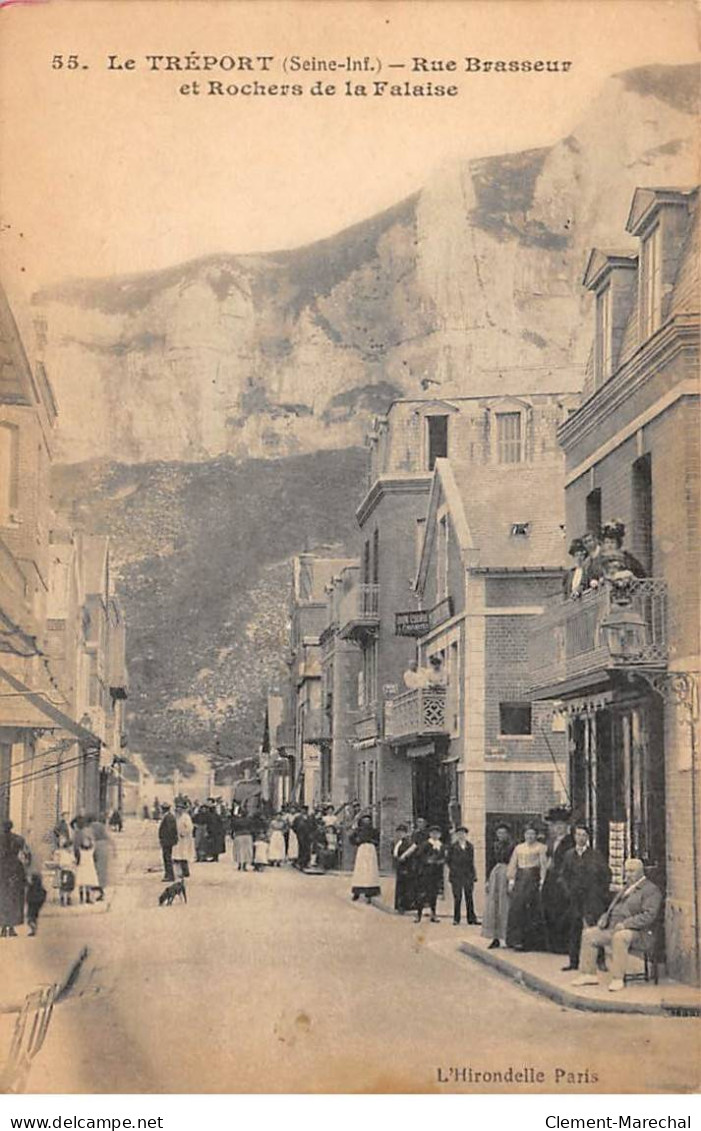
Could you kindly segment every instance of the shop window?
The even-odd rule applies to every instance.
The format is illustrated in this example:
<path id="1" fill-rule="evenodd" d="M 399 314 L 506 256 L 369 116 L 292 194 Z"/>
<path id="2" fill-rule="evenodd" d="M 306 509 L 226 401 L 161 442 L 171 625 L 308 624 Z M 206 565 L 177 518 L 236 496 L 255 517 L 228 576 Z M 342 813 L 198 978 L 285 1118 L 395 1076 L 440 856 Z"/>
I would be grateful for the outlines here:
<path id="1" fill-rule="evenodd" d="M 500 736 L 530 736 L 532 732 L 532 707 L 530 702 L 501 702 L 499 706 Z"/>

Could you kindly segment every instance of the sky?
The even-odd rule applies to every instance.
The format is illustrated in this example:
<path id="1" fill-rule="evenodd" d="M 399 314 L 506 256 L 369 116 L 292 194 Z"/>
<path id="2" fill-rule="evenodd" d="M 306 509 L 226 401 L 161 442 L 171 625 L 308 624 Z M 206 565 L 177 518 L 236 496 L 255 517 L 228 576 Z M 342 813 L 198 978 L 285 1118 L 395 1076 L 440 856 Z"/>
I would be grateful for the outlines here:
<path id="1" fill-rule="evenodd" d="M 610 74 L 643 64 L 689 62 L 698 59 L 698 31 L 693 0 L 474 0 L 267 1 L 263 0 L 49 0 L 0 7 L 0 250 L 6 287 L 25 297 L 38 287 L 67 277 L 102 276 L 150 270 L 215 252 L 251 253 L 296 246 L 322 238 L 387 207 L 428 183 L 435 171 L 454 159 L 547 145 L 568 134 Z M 318 78 L 343 88 L 345 76 L 313 72 L 284 76 L 279 62 L 294 55 L 318 59 L 369 58 L 380 61 L 382 74 L 359 75 L 359 80 L 456 82 L 460 94 L 454 98 L 311 96 L 307 88 Z M 431 59 L 542 59 L 572 62 L 568 73 L 410 74 L 413 56 Z M 182 74 L 147 70 L 146 54 L 186 56 L 189 51 L 201 56 L 273 55 L 272 71 L 246 75 L 237 70 Z M 304 82 L 305 97 L 238 97 L 206 94 L 208 80 L 237 84 L 255 79 L 263 83 Z M 107 69 L 108 55 L 136 60 L 134 69 Z M 181 85 L 199 79 L 200 96 L 180 94 Z M 69 54 L 79 56 L 75 70 L 65 66 Z M 54 55 L 63 55 L 64 67 L 52 66 Z"/>

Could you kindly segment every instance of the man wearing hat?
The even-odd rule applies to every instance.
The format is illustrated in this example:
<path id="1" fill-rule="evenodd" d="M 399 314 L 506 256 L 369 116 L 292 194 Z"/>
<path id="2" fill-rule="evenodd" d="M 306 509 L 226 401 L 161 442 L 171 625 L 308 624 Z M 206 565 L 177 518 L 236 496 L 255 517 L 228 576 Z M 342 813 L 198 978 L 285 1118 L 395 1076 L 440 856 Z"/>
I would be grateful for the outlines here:
<path id="1" fill-rule="evenodd" d="M 552 953 L 567 954 L 569 949 L 570 931 L 570 904 L 569 895 L 562 878 L 562 869 L 567 852 L 574 847 L 574 840 L 569 830 L 570 811 L 557 806 L 545 814 L 549 832 L 547 852 L 548 869 L 542 890 L 542 904 L 547 936 L 548 948 Z"/>
<path id="2" fill-rule="evenodd" d="M 161 848 L 164 867 L 163 882 L 173 883 L 175 879 L 172 856 L 174 847 L 178 842 L 178 832 L 176 819 L 171 810 L 170 804 L 166 802 L 161 804 L 162 817 L 158 829 L 158 835 Z"/>
<path id="3" fill-rule="evenodd" d="M 439 922 L 436 912 L 437 899 L 441 889 L 446 853 L 445 848 L 441 840 L 441 828 L 435 824 L 429 828 L 429 838 L 417 849 L 416 898 L 416 921 L 420 923 L 424 907 L 429 906 L 431 922 Z"/>
<path id="4" fill-rule="evenodd" d="M 601 854 L 591 846 L 588 827 L 583 822 L 577 822 L 574 827 L 574 846 L 565 854 L 561 871 L 561 879 L 568 896 L 570 905 L 569 924 L 569 964 L 562 970 L 576 970 L 579 965 L 581 940 L 583 928 L 596 924 L 607 904 L 609 896 L 610 872 L 608 865 Z"/>
<path id="5" fill-rule="evenodd" d="M 467 923 L 473 925 L 480 925 L 474 910 L 473 889 L 476 879 L 473 845 L 467 840 L 468 830 L 464 825 L 456 829 L 456 840 L 450 845 L 447 855 L 447 859 L 449 870 L 449 880 L 453 891 L 454 903 L 453 924 L 458 926 L 460 922 L 463 894 L 465 899 L 466 915 Z"/>

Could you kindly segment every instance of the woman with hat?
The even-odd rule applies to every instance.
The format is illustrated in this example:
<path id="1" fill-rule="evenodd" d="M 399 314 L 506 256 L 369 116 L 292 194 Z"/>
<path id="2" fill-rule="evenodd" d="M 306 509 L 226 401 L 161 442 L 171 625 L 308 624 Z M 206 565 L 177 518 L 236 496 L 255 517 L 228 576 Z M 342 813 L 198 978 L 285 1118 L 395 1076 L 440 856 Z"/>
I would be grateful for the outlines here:
<path id="1" fill-rule="evenodd" d="M 576 538 L 571 542 L 568 552 L 569 556 L 573 559 L 575 564 L 565 575 L 563 585 L 563 594 L 566 599 L 577 599 L 588 586 L 586 566 L 587 558 L 587 548 L 582 538 Z"/>
<path id="2" fill-rule="evenodd" d="M 514 849 L 510 826 L 501 822 L 495 829 L 495 837 L 492 847 L 492 858 L 493 864 L 487 884 L 487 899 L 483 922 L 482 935 L 492 940 L 489 945 L 489 949 L 499 948 L 501 944 L 505 945 L 509 907 L 507 867 Z"/>
<path id="3" fill-rule="evenodd" d="M 361 894 L 369 904 L 373 896 L 381 894 L 377 849 L 379 845 L 379 831 L 373 827 L 370 814 L 364 814 L 359 818 L 357 826 L 350 836 L 350 843 L 357 847 L 351 890 L 353 901 L 359 900 Z"/>

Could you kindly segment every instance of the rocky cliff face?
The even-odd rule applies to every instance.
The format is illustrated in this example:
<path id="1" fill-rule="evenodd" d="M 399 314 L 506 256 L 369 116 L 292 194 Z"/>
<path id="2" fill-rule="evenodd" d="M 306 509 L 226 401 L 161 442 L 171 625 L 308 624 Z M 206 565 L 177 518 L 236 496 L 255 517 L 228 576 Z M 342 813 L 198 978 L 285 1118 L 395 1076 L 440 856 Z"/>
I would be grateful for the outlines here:
<path id="1" fill-rule="evenodd" d="M 370 417 L 396 396 L 439 390 L 444 394 L 580 388 L 591 338 L 588 300 L 579 286 L 586 254 L 592 244 L 620 246 L 631 195 L 636 186 L 693 183 L 698 171 L 694 132 L 698 75 L 695 68 L 658 66 L 627 72 L 609 80 L 574 133 L 550 148 L 457 163 L 438 171 L 424 190 L 386 212 L 322 242 L 288 252 L 255 256 L 222 255 L 135 277 L 70 283 L 35 296 L 49 324 L 46 358 L 61 408 L 60 457 L 73 462 L 101 455 L 121 461 L 200 460 L 223 454 L 267 458 L 359 444 Z"/>

